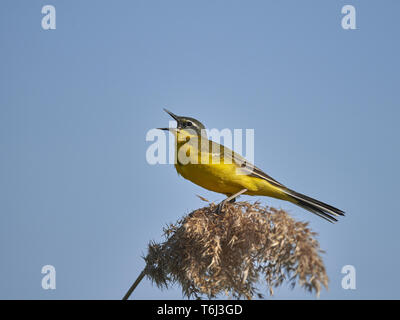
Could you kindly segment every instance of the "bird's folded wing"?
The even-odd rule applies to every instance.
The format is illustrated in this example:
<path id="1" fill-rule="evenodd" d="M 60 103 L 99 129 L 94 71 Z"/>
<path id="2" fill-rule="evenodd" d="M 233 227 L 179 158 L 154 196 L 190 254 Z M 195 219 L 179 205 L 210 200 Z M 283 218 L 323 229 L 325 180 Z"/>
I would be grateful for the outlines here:
<path id="1" fill-rule="evenodd" d="M 248 161 L 243 157 L 237 153 L 226 147 L 217 143 L 210 141 L 209 147 L 209 151 L 212 155 L 212 157 L 219 157 L 221 161 L 225 163 L 229 160 L 237 166 L 239 173 L 259 178 L 263 179 L 276 186 L 285 188 L 285 186 L 280 183 L 264 172 L 253 164 Z"/>
<path id="2" fill-rule="evenodd" d="M 241 156 L 235 153 L 234 152 L 233 159 L 235 163 L 240 169 L 243 173 L 251 176 L 263 179 L 276 186 L 285 188 L 285 186 L 280 183 L 276 180 L 251 163 Z"/>

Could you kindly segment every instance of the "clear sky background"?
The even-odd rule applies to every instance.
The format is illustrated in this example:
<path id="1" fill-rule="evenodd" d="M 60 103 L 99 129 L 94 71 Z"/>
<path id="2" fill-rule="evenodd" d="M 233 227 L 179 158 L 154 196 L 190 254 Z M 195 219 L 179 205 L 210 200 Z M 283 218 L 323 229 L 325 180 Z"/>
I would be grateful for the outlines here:
<path id="1" fill-rule="evenodd" d="M 161 240 L 162 226 L 205 204 L 195 194 L 219 202 L 224 196 L 204 190 L 178 176 L 172 165 L 149 165 L 144 155 L 149 144 L 145 139 L 148 129 L 168 125 L 169 116 L 161 110 L 166 107 L 177 114 L 197 117 L 209 128 L 253 128 L 255 132 L 255 164 L 276 179 L 294 189 L 346 210 L 347 216 L 334 225 L 288 203 L 261 197 L 241 197 L 288 210 L 297 219 L 309 221 L 312 229 L 318 232 L 330 281 L 330 290 L 321 292 L 321 299 L 400 298 L 399 184 L 400 88 L 399 1 L 237 1 L 233 0 L 151 1 L 14 1 L 1 2 L 0 12 L 0 298 L 49 299 L 120 299 L 144 266 L 142 257 L 150 240 Z M 182 299 L 178 286 L 163 292 L 144 279 L 131 298 Z M 354 4 L 357 14 L 357 30 L 342 30 L 341 9 L 344 4 Z M 56 30 L 45 31 L 41 27 L 41 7 L 47 4 L 56 6 Z M 349 264 L 356 267 L 356 290 L 341 289 L 342 267 Z M 43 290 L 41 268 L 48 263 L 56 268 L 56 290 Z M 302 289 L 283 287 L 275 294 L 274 299 L 315 298 Z"/>

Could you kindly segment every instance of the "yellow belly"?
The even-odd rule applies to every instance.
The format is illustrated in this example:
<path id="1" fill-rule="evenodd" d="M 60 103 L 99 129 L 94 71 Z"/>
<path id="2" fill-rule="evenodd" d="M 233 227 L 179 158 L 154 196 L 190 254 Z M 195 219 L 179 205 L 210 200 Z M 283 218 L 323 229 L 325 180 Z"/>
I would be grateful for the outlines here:
<path id="1" fill-rule="evenodd" d="M 278 188 L 272 185 L 263 179 L 243 174 L 238 174 L 236 170 L 238 168 L 233 164 L 189 164 L 183 165 L 179 163 L 175 165 L 177 172 L 183 176 L 186 179 L 204 188 L 215 192 L 222 193 L 228 196 L 236 193 L 244 189 L 249 190 L 244 194 L 251 195 L 259 195 L 268 196 L 280 199 L 285 199 L 286 197 L 284 193 Z"/>

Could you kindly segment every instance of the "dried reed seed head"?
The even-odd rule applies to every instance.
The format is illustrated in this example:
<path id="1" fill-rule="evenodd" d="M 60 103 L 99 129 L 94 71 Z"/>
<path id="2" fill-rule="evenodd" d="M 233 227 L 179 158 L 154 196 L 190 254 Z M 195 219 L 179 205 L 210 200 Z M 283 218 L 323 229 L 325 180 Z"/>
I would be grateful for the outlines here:
<path id="1" fill-rule="evenodd" d="M 287 281 L 293 288 L 297 283 L 310 292 L 320 293 L 322 285 L 328 287 L 328 279 L 318 242 L 315 238 L 316 234 L 309 229 L 307 223 L 296 221 L 284 211 L 262 206 L 258 203 L 239 202 L 225 204 L 222 215 L 215 214 L 216 206 L 215 204 L 196 210 L 164 229 L 165 243 L 150 243 L 148 253 L 145 259 L 147 276 L 162 289 L 172 283 L 179 283 L 185 296 L 200 298 L 204 296 L 214 299 L 220 292 L 236 298 L 245 298 L 250 299 L 256 295 L 262 297 L 256 286 L 260 280 L 265 279 L 271 295 L 274 288 Z"/>

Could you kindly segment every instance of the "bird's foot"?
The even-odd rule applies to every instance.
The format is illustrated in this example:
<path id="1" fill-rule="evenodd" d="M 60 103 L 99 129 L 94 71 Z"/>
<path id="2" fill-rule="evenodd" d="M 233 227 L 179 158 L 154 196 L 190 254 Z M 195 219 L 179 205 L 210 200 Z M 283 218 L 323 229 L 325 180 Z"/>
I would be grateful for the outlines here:
<path id="1" fill-rule="evenodd" d="M 233 203 L 236 201 L 236 197 L 237 197 L 246 192 L 248 190 L 246 189 L 242 189 L 241 191 L 237 192 L 237 193 L 230 196 L 217 205 L 216 212 L 216 214 L 220 214 L 221 213 L 224 206 L 226 202 Z"/>
<path id="2" fill-rule="evenodd" d="M 218 205 L 217 205 L 215 213 L 218 215 L 220 215 L 222 212 L 222 210 L 225 204 L 225 201 L 220 202 Z"/>
<path id="3" fill-rule="evenodd" d="M 216 212 L 216 214 L 221 214 L 223 209 L 224 209 L 225 204 L 228 203 L 235 203 L 236 199 L 237 198 L 232 198 L 234 199 L 226 200 L 225 200 L 221 202 L 217 205 Z"/>

